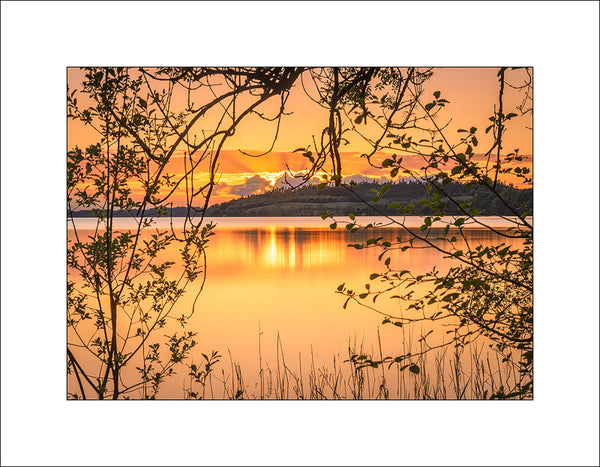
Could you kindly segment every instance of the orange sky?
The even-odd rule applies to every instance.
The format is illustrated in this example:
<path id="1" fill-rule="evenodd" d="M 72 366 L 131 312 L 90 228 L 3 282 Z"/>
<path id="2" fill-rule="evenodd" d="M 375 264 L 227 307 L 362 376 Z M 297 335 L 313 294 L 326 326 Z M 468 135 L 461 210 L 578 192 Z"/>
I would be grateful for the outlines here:
<path id="1" fill-rule="evenodd" d="M 286 111 L 292 113 L 282 118 L 278 135 L 272 153 L 257 159 L 239 153 L 238 148 L 249 152 L 266 151 L 270 146 L 276 131 L 275 123 L 266 122 L 255 116 L 250 116 L 237 127 L 235 135 L 228 140 L 220 156 L 218 184 L 210 204 L 217 203 L 252 193 L 257 193 L 270 188 L 282 177 L 286 167 L 298 171 L 306 168 L 308 160 L 290 151 L 311 144 L 313 135 L 318 135 L 327 124 L 328 113 L 306 97 L 300 85 L 296 85 L 289 96 Z M 498 100 L 498 87 L 497 68 L 436 68 L 432 78 L 423 84 L 425 98 L 431 98 L 434 91 L 440 91 L 443 97 L 451 102 L 440 114 L 438 122 L 449 123 L 446 131 L 448 135 L 456 135 L 456 129 L 477 126 L 480 152 L 484 152 L 491 144 L 491 136 L 484 133 Z M 370 149 L 358 135 L 350 136 L 350 144 L 342 148 L 343 174 L 347 176 L 359 174 L 372 177 L 382 176 L 386 174 L 369 166 L 360 154 Z M 531 113 L 507 123 L 508 131 L 504 141 L 504 153 L 510 152 L 517 147 L 522 155 L 532 155 L 532 147 L 531 117 Z M 97 136 L 94 131 L 78 122 L 68 121 L 68 148 L 77 146 L 84 147 L 97 141 Z M 506 86 L 504 96 L 504 114 L 508 113 L 522 102 L 523 95 Z M 83 75 L 81 69 L 69 68 L 68 73 L 68 89 L 77 89 Z M 509 83 L 521 84 L 526 75 L 523 70 L 507 71 L 506 76 Z M 274 99 L 261 106 L 262 111 L 267 115 L 277 110 L 279 102 Z M 176 173 L 183 170 L 182 157 L 174 158 L 170 173 Z M 172 200 L 175 205 L 183 204 L 184 196 L 179 192 Z M 199 173 L 197 177 L 199 183 L 207 179 L 207 175 Z M 179 97 L 182 101 L 185 97 L 182 93 Z"/>

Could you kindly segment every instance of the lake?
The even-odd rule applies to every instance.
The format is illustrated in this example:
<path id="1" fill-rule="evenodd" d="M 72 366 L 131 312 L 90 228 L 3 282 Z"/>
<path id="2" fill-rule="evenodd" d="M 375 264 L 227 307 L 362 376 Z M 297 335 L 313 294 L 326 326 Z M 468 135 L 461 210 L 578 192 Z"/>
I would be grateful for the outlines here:
<path id="1" fill-rule="evenodd" d="M 198 346 L 190 363 L 202 364 L 201 352 L 207 354 L 216 349 L 222 357 L 205 392 L 205 398 L 224 398 L 241 389 L 245 398 L 308 398 L 312 390 L 328 397 L 352 398 L 352 386 L 356 389 L 356 373 L 347 361 L 350 353 L 365 352 L 378 357 L 399 355 L 408 348 L 418 349 L 421 329 L 401 329 L 390 324 L 382 325 L 383 315 L 350 302 L 344 310 L 345 297 L 335 291 L 341 283 L 355 290 L 363 290 L 371 273 L 384 271 L 384 264 L 378 260 L 379 248 L 357 249 L 348 247 L 348 243 L 361 243 L 374 236 L 394 240 L 400 231 L 395 227 L 383 227 L 373 230 L 350 233 L 341 225 L 335 231 L 329 228 L 330 218 L 281 218 L 222 218 L 206 219 L 218 224 L 207 251 L 207 279 L 186 329 L 197 332 Z M 384 397 L 383 386 L 389 398 L 413 398 L 410 376 L 396 368 L 380 367 L 370 371 L 363 382 L 363 398 Z M 421 273 L 436 267 L 443 270 L 449 263 L 440 252 L 430 249 L 410 249 L 404 252 L 397 250 L 391 254 L 391 266 Z M 179 374 L 166 380 L 158 398 L 183 399 L 190 380 L 184 368 L 180 367 Z M 473 225 L 465 227 L 467 242 L 475 244 L 509 243 L 504 238 Z M 398 300 L 383 299 L 376 304 L 380 313 L 399 316 L 405 309 Z M 192 284 L 192 289 L 178 302 L 175 316 L 191 311 L 197 285 Z M 75 220 L 81 236 L 94 227 L 94 220 L 81 218 Z M 435 385 L 435 367 L 441 365 L 431 356 L 428 362 L 421 362 L 425 373 L 428 368 Z M 115 218 L 115 229 L 133 229 L 133 222 L 124 218 Z M 509 223 L 499 218 L 486 218 L 486 222 L 501 230 Z M 438 329 L 431 342 L 442 343 L 445 333 Z M 415 216 L 406 223 L 417 229 L 423 221 Z M 362 223 L 381 222 L 383 218 L 356 218 Z M 171 220 L 158 219 L 158 228 L 167 228 Z M 499 371 L 501 364 L 493 359 L 490 371 Z M 174 228 L 181 228 L 182 219 L 173 219 Z"/>

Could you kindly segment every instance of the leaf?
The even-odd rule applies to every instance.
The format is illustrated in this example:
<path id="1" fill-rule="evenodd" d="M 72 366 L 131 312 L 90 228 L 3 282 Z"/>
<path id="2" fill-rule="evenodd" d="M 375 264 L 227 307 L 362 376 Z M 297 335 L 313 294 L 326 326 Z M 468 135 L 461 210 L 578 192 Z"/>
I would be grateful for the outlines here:
<path id="1" fill-rule="evenodd" d="M 420 372 L 420 367 L 415 364 L 414 364 L 409 367 L 409 371 L 413 373 L 418 375 Z"/>
<path id="2" fill-rule="evenodd" d="M 337 288 L 338 291 L 342 291 L 345 285 L 345 283 L 341 283 L 343 284 L 340 284 Z"/>
<path id="3" fill-rule="evenodd" d="M 455 175 L 461 172 L 462 172 L 462 167 L 459 165 L 458 165 L 452 169 L 451 175 Z"/>
<path id="4" fill-rule="evenodd" d="M 445 295 L 442 299 L 442 301 L 446 302 L 450 302 L 456 299 L 459 295 L 458 293 L 452 293 Z"/>
<path id="5" fill-rule="evenodd" d="M 440 99 L 439 98 L 441 94 L 440 91 L 435 91 L 433 94 L 436 99 Z"/>
<path id="6" fill-rule="evenodd" d="M 383 237 L 379 237 L 377 238 L 373 238 L 367 239 L 366 245 L 369 246 L 369 245 L 378 243 L 379 241 L 383 239 Z"/>
<path id="7" fill-rule="evenodd" d="M 372 273 L 370 276 L 370 280 L 376 279 L 376 278 L 380 276 L 380 275 L 376 273 Z"/>
<path id="8" fill-rule="evenodd" d="M 330 229 L 335 230 L 337 227 L 337 223 L 335 222 L 329 225 Z"/>
<path id="9" fill-rule="evenodd" d="M 306 148 L 304 148 L 300 147 L 300 148 L 295 149 L 291 152 L 302 152 L 306 151 Z"/>
<path id="10" fill-rule="evenodd" d="M 426 111 L 430 111 L 435 105 L 435 102 L 430 102 L 432 103 L 429 103 L 425 105 L 425 109 Z"/>
<path id="11" fill-rule="evenodd" d="M 349 217 L 351 220 L 355 220 L 355 216 L 352 212 L 351 214 L 350 212 Z"/>

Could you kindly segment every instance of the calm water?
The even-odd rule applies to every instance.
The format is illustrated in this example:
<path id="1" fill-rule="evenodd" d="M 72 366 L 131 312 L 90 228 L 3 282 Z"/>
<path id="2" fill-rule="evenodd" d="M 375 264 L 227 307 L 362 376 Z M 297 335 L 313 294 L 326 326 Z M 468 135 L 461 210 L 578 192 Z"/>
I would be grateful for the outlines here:
<path id="1" fill-rule="evenodd" d="M 259 394 L 259 369 L 275 371 L 283 362 L 294 371 L 308 374 L 310 369 L 326 368 L 330 370 L 348 357 L 349 347 L 379 355 L 379 341 L 382 355 L 396 355 L 409 345 L 415 345 L 418 335 L 410 337 L 394 326 L 381 324 L 383 316 L 352 303 L 343 310 L 344 297 L 335 293 L 337 286 L 343 282 L 350 288 L 362 291 L 372 272 L 381 272 L 385 267 L 378 261 L 379 249 L 358 250 L 346 247 L 348 243 L 358 243 L 372 237 L 396 238 L 399 229 L 387 228 L 352 234 L 341 228 L 332 231 L 328 226 L 332 221 L 318 218 L 219 218 L 213 220 L 219 225 L 208 249 L 208 272 L 205 286 L 196 303 L 195 312 L 189 321 L 188 329 L 197 332 L 199 344 L 194 361 L 201 364 L 200 352 L 218 351 L 223 357 L 216 376 L 227 381 L 231 376 L 233 364 L 240 364 L 247 394 Z M 425 272 L 435 265 L 442 269 L 448 266 L 441 254 L 430 249 L 419 249 L 392 253 L 391 267 Z M 182 398 L 186 378 L 177 376 L 166 381 L 160 396 L 166 398 Z M 477 243 L 502 243 L 500 237 L 484 230 L 469 227 L 467 240 Z M 377 304 L 381 311 L 392 314 L 402 313 L 402 305 L 396 301 L 384 300 Z M 175 316 L 190 311 L 195 293 L 193 289 L 178 304 Z M 214 397 L 221 397 L 223 384 L 213 379 Z M 93 227 L 92 219 L 78 219 L 78 229 Z M 134 227 L 125 219 L 117 219 L 117 228 L 125 229 Z M 492 221 L 497 228 L 507 224 L 502 219 L 493 217 Z M 417 228 L 422 222 L 415 217 L 408 222 Z M 174 226 L 181 225 L 181 219 L 174 219 Z M 259 336 L 262 359 L 259 359 Z M 362 218 L 368 222 L 376 220 Z M 161 219 L 165 227 L 169 224 Z"/>

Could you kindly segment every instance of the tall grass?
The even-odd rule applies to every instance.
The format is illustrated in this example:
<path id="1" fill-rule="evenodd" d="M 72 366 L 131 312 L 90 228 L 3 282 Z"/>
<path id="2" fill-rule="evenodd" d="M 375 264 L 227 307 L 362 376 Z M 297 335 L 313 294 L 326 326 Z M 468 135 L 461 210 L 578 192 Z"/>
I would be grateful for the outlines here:
<path id="1" fill-rule="evenodd" d="M 362 344 L 349 340 L 347 355 L 333 355 L 327 364 L 317 364 L 314 350 L 311 345 L 308 361 L 300 353 L 291 360 L 287 358 L 282 340 L 278 332 L 275 339 L 276 353 L 273 367 L 262 358 L 261 338 L 262 334 L 259 326 L 259 374 L 246 378 L 243 369 L 228 351 L 228 362 L 222 363 L 221 371 L 212 373 L 205 380 L 201 393 L 208 399 L 333 400 L 460 400 L 487 399 L 500 388 L 515 386 L 519 380 L 518 371 L 508 362 L 503 362 L 486 343 L 472 343 L 462 347 L 447 347 L 424 353 L 423 341 L 414 342 L 412 334 L 402 330 L 404 353 L 417 350 L 412 361 L 402 362 L 419 365 L 420 370 L 418 374 L 402 369 L 399 364 L 389 365 L 365 366 L 350 357 L 367 353 Z M 377 349 L 370 349 L 370 354 L 383 359 L 382 340 L 378 329 L 377 336 Z M 189 394 L 189 388 L 183 394 Z M 250 379 L 252 384 L 246 383 Z"/>

